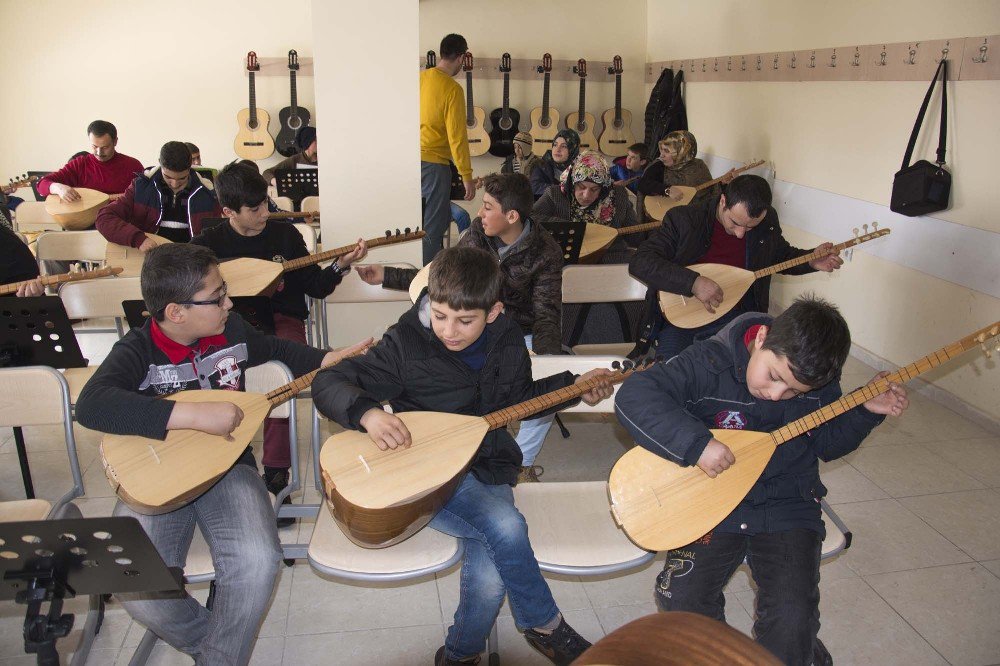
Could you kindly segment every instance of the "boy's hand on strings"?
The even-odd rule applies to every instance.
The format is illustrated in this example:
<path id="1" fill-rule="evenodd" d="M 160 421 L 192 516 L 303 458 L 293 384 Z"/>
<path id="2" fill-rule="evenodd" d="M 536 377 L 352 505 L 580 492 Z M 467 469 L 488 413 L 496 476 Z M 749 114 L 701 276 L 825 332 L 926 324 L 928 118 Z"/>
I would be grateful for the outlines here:
<path id="1" fill-rule="evenodd" d="M 15 295 L 18 297 L 35 297 L 44 295 L 44 286 L 42 283 L 40 277 L 22 284 L 17 290 Z"/>
<path id="2" fill-rule="evenodd" d="M 704 276 L 699 275 L 695 280 L 692 288 L 692 292 L 695 298 L 702 302 L 706 310 L 711 313 L 715 313 L 715 308 L 719 306 L 723 300 L 724 296 L 722 288 L 713 280 Z"/>
<path id="3" fill-rule="evenodd" d="M 369 436 L 379 449 L 384 451 L 389 449 L 408 448 L 412 443 L 412 437 L 405 424 L 395 415 L 387 412 L 380 408 L 372 408 L 363 415 L 360 421 L 360 425 L 365 428 Z"/>
<path id="4" fill-rule="evenodd" d="M 368 249 L 365 240 L 359 237 L 355 250 L 338 258 L 336 262 L 340 269 L 344 270 L 351 266 L 353 262 L 363 259 L 367 254 Z"/>
<path id="5" fill-rule="evenodd" d="M 864 407 L 873 413 L 877 414 L 897 416 L 901 416 L 902 412 L 908 407 L 909 401 L 907 396 L 907 392 L 904 386 L 894 383 L 890 383 L 889 390 L 880 394 L 874 398 L 865 402 Z M 877 374 L 869 384 L 885 377 L 889 374 L 886 370 Z"/>
<path id="6" fill-rule="evenodd" d="M 705 449 L 699 459 L 697 464 L 710 478 L 714 478 L 732 466 L 735 462 L 735 457 L 728 446 L 716 439 L 712 438 L 708 443 Z"/>
<path id="7" fill-rule="evenodd" d="M 584 402 L 592 406 L 613 395 L 613 385 L 606 378 L 612 374 L 610 370 L 603 368 L 599 368 L 590 371 L 580 376 L 575 380 L 574 384 L 581 384 L 595 378 L 605 378 L 604 381 L 600 381 L 597 386 L 586 392 L 581 397 Z"/>

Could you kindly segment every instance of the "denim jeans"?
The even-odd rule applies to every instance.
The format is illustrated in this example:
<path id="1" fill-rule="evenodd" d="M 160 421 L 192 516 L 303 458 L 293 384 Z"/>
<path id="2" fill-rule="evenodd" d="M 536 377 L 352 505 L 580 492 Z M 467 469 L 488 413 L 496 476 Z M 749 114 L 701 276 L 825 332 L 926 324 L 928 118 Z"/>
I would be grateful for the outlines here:
<path id="1" fill-rule="evenodd" d="M 517 436 L 516 441 L 522 453 L 522 466 L 531 466 L 538 455 L 554 419 L 555 414 L 538 418 L 521 421 Z M 528 349 L 532 350 L 532 335 L 525 335 L 525 342 Z"/>
<path id="2" fill-rule="evenodd" d="M 197 664 L 242 665 L 248 663 L 258 629 L 269 603 L 282 554 L 278 538 L 274 510 L 262 480 L 255 468 L 238 463 L 216 484 L 192 503 L 172 512 L 153 516 L 138 514 L 119 501 L 113 515 L 134 517 L 140 522 L 168 567 L 184 567 L 196 523 L 209 545 L 216 573 L 216 588 L 213 609 L 208 610 L 188 594 L 176 599 L 147 594 L 119 595 L 119 599 L 130 616 L 175 648 L 194 657 Z"/>
<path id="3" fill-rule="evenodd" d="M 434 257 L 442 248 L 443 237 L 451 222 L 450 192 L 451 188 L 451 170 L 449 165 L 421 161 L 421 195 L 424 200 L 423 217 L 423 229 L 426 234 L 422 241 L 424 264 L 430 263 Z"/>
<path id="4" fill-rule="evenodd" d="M 469 212 L 462 207 L 452 201 L 450 204 L 450 209 L 451 215 L 460 233 L 464 233 L 471 225 L 471 218 Z"/>
<path id="5" fill-rule="evenodd" d="M 725 603 L 724 588 L 735 571 L 746 558 L 758 589 L 753 634 L 757 642 L 769 650 L 785 664 L 807 666 L 813 662 L 814 647 L 819 629 L 819 568 L 822 540 L 818 533 L 804 529 L 753 535 L 713 532 L 693 543 L 668 552 L 664 570 L 657 578 L 653 594 L 660 611 L 685 611 L 697 613 L 725 622 Z"/>
<path id="6" fill-rule="evenodd" d="M 460 599 L 446 641 L 446 654 L 453 659 L 466 658 L 481 654 L 506 593 L 515 623 L 521 630 L 542 626 L 553 620 L 559 612 L 547 583 L 543 578 L 529 541 L 526 522 L 514 505 L 512 489 L 509 485 L 485 485 L 469 473 L 461 482 L 455 494 L 431 521 L 430 526 L 442 532 L 463 539 L 465 550 L 461 572 Z"/>

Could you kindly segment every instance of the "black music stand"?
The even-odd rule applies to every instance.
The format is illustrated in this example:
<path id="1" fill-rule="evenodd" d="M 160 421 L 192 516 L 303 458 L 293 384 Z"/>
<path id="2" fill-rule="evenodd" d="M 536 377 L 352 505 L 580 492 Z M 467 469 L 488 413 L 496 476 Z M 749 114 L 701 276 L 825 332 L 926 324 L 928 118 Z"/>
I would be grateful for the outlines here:
<path id="1" fill-rule="evenodd" d="M 83 356 L 61 299 L 57 296 L 24 297 L 4 296 L 0 298 L 0 367 L 17 367 L 40 365 L 56 368 L 78 368 L 88 366 L 88 361 Z M 22 429 L 15 425 L 13 433 L 27 499 L 35 498 Z"/>
<path id="2" fill-rule="evenodd" d="M 586 227 L 586 222 L 543 222 L 542 226 L 550 233 L 563 250 L 563 265 L 578 264 Z"/>
<path id="3" fill-rule="evenodd" d="M 301 201 L 307 196 L 319 196 L 319 168 L 307 168 L 303 169 L 275 169 L 274 176 L 278 195 L 289 197 L 293 202 L 295 211 L 301 211 Z"/>
<path id="4" fill-rule="evenodd" d="M 230 297 L 234 305 L 233 309 L 243 317 L 253 328 L 266 335 L 275 335 L 274 315 L 270 298 L 263 296 L 249 296 L 247 297 Z M 149 315 L 143 300 L 127 300 L 122 302 L 122 306 L 129 328 L 139 328 L 143 326 Z"/>
<path id="5" fill-rule="evenodd" d="M 23 633 L 25 652 L 37 654 L 37 664 L 59 665 L 59 658 L 55 645 L 56 639 L 64 637 L 73 629 L 73 614 L 62 614 L 63 600 L 80 595 L 100 596 L 105 594 L 149 592 L 179 592 L 183 590 L 182 573 L 168 568 L 137 520 L 130 517 L 106 517 L 0 523 L 0 599 L 12 599 L 27 606 Z M 50 603 L 48 612 L 43 614 L 42 605 L 46 601 Z"/>

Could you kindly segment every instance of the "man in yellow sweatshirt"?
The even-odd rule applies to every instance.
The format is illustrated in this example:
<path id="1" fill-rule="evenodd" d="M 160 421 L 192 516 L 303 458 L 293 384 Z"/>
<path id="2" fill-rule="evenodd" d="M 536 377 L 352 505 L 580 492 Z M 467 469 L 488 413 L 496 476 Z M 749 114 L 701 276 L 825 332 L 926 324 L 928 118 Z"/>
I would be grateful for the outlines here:
<path id="1" fill-rule="evenodd" d="M 466 103 L 462 88 L 453 78 L 461 69 L 463 57 L 468 48 L 465 38 L 457 34 L 448 34 L 441 42 L 437 66 L 421 72 L 420 87 L 421 194 L 424 200 L 423 224 L 426 234 L 423 240 L 423 263 L 428 264 L 442 247 L 442 239 L 451 221 L 450 206 L 451 172 L 448 162 L 454 162 L 465 183 L 465 200 L 471 200 L 475 195 L 476 187 L 472 180 L 472 169 L 466 127 Z"/>

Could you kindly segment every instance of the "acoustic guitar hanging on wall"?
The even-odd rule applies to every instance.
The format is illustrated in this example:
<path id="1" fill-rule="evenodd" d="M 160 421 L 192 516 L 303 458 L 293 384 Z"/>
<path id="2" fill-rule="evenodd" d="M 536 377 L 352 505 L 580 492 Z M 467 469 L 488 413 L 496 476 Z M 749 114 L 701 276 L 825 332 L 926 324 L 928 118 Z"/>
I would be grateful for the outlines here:
<path id="1" fill-rule="evenodd" d="M 579 100 L 578 111 L 567 114 L 566 121 L 566 128 L 576 130 L 580 137 L 580 151 L 596 147 L 598 143 L 594 133 L 595 120 L 593 114 L 585 112 L 586 91 L 587 63 L 585 59 L 579 59 L 574 69 L 579 78 Z"/>
<path id="2" fill-rule="evenodd" d="M 466 77 L 466 121 L 469 152 L 472 157 L 481 156 L 490 150 L 490 137 L 485 128 L 485 110 L 481 107 L 474 106 L 472 75 L 474 64 L 473 55 L 468 51 L 464 54 L 462 67 Z"/>
<path id="3" fill-rule="evenodd" d="M 492 155 L 499 157 L 507 157 L 513 154 L 513 140 L 519 130 L 520 112 L 510 107 L 509 98 L 509 80 L 511 69 L 511 57 L 509 53 L 504 53 L 501 58 L 501 63 L 499 69 L 503 76 L 503 88 L 502 107 L 493 110 L 490 115 L 492 126 L 490 137 L 491 144 L 489 151 Z"/>
<path id="4" fill-rule="evenodd" d="M 632 117 L 630 111 L 622 108 L 621 97 L 621 77 L 623 72 L 622 59 L 618 54 L 613 57 L 613 65 L 607 70 L 615 76 L 615 108 L 606 110 L 602 115 L 602 119 L 604 127 L 599 140 L 600 152 L 613 157 L 620 157 L 626 155 L 628 151 L 628 146 L 635 143 L 631 128 Z"/>
<path id="5" fill-rule="evenodd" d="M 276 150 L 283 156 L 288 157 L 299 151 L 296 140 L 298 132 L 301 128 L 309 125 L 311 121 L 311 115 L 308 109 L 297 104 L 297 73 L 300 68 L 298 60 L 297 51 L 291 49 L 288 53 L 288 65 L 290 81 L 290 105 L 279 110 L 279 123 L 281 128 L 275 140 Z"/>
<path id="6" fill-rule="evenodd" d="M 537 71 L 543 74 L 543 89 L 542 106 L 534 108 L 530 114 L 531 125 L 530 133 L 533 139 L 532 152 L 539 157 L 544 156 L 547 151 L 551 149 L 553 141 L 558 131 L 558 126 L 560 115 L 558 111 L 550 106 L 550 75 L 552 68 L 552 56 L 548 53 L 544 53 L 542 60 L 542 64 L 538 66 Z"/>
<path id="7" fill-rule="evenodd" d="M 234 152 L 243 159 L 258 160 L 265 159 L 273 154 L 275 147 L 274 140 L 268 130 L 270 118 L 266 110 L 258 108 L 256 104 L 255 87 L 255 73 L 261 69 L 254 50 L 247 53 L 246 66 L 249 82 L 249 107 L 239 111 L 237 115 L 238 133 L 234 141 Z"/>

